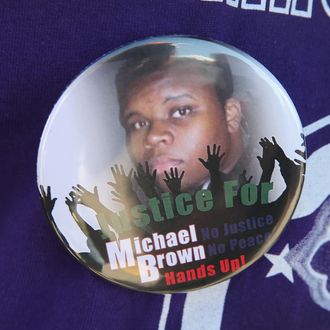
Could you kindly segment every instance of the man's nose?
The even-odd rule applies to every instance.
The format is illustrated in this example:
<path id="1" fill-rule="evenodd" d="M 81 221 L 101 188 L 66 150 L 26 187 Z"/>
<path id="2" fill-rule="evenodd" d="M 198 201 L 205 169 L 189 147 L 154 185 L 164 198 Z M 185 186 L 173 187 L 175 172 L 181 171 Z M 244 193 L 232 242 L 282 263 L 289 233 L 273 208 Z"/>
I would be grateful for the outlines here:
<path id="1" fill-rule="evenodd" d="M 173 143 L 174 139 L 174 135 L 173 133 L 166 122 L 160 120 L 158 121 L 154 121 L 150 126 L 144 142 L 146 148 L 152 148 L 156 146 L 167 145 L 169 145 Z"/>

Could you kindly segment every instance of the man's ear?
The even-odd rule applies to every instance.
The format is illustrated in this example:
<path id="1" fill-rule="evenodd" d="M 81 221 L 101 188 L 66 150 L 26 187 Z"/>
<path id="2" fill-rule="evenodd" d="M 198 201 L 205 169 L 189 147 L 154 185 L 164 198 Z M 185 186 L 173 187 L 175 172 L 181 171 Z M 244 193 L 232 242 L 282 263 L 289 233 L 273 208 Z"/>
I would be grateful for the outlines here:
<path id="1" fill-rule="evenodd" d="M 226 102 L 224 107 L 226 118 L 228 130 L 231 134 L 238 132 L 240 127 L 241 119 L 241 105 L 239 101 L 234 98 L 229 98 Z"/>

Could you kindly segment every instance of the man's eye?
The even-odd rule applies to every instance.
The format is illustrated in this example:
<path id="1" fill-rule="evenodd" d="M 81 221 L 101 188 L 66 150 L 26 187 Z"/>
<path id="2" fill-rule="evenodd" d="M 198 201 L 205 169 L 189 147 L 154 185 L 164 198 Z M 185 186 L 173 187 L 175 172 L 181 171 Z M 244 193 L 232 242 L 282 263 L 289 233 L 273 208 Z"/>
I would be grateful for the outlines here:
<path id="1" fill-rule="evenodd" d="M 139 130 L 144 128 L 145 127 L 149 125 L 148 121 L 143 120 L 139 120 L 141 121 L 138 121 L 132 124 L 132 128 L 135 130 Z"/>
<path id="2" fill-rule="evenodd" d="M 186 116 L 191 113 L 192 109 L 189 107 L 182 107 L 177 109 L 173 112 L 172 117 L 175 118 L 181 118 Z"/>

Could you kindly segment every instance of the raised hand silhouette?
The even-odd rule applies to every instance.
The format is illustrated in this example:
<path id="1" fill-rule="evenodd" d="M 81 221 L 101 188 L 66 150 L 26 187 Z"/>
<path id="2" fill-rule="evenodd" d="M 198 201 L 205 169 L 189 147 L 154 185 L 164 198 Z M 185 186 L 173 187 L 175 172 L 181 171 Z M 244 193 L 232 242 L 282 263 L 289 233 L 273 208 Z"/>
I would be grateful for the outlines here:
<path id="1" fill-rule="evenodd" d="M 271 204 L 275 207 L 282 206 L 295 195 L 295 191 L 292 187 L 296 186 L 302 176 L 304 171 L 304 167 L 305 163 L 301 161 L 296 160 L 296 163 L 288 158 L 285 154 L 283 150 L 278 144 L 275 138 L 272 136 L 272 142 L 266 138 L 262 138 L 259 143 L 263 149 L 263 153 L 262 157 L 257 157 L 259 161 L 261 167 L 263 171 L 260 180 L 259 184 L 266 182 L 271 182 L 271 178 L 273 173 L 275 161 L 275 159 L 278 163 L 280 170 L 282 176 L 286 185 L 285 189 L 277 200 Z M 296 151 L 296 153 L 302 156 L 302 153 Z M 302 134 L 303 142 L 304 144 L 304 137 Z"/>
<path id="2" fill-rule="evenodd" d="M 247 173 L 246 170 L 242 170 L 244 171 L 239 175 L 239 185 L 240 187 L 244 185 L 245 184 L 250 183 L 253 177 L 254 176 L 250 176 L 248 180 L 246 174 Z"/>
<path id="3" fill-rule="evenodd" d="M 298 149 L 294 151 L 296 152 L 295 153 L 299 155 L 303 160 L 303 161 L 298 159 L 294 159 L 294 161 L 297 165 L 301 166 L 305 165 L 306 157 L 306 155 L 304 151 Z M 302 141 L 301 146 L 305 148 L 305 138 L 304 134 L 301 133 L 301 135 Z"/>
<path id="4" fill-rule="evenodd" d="M 156 169 L 151 173 L 148 162 L 146 160 L 145 165 L 145 169 L 144 169 L 142 164 L 139 163 L 137 167 L 135 174 L 134 172 L 134 177 L 136 181 L 139 185 L 147 197 L 151 198 L 156 196 L 157 192 L 155 187 L 155 183 L 157 171 Z"/>
<path id="5" fill-rule="evenodd" d="M 95 211 L 97 220 L 105 236 L 109 239 L 113 240 L 115 236 L 113 231 L 114 230 L 118 230 L 118 225 L 112 221 L 113 212 L 101 203 L 98 193 L 97 187 L 94 187 L 93 193 L 89 191 L 80 185 L 77 185 L 77 187 L 71 187 L 74 189 L 69 194 L 70 197 L 66 197 L 65 202 L 68 207 L 71 214 L 74 219 L 80 228 L 84 233 L 87 236 L 94 231 L 88 224 L 79 214 L 77 209 L 77 205 L 80 204 L 90 208 Z M 109 227 L 110 224 L 113 230 L 112 231 Z"/>
<path id="6" fill-rule="evenodd" d="M 275 158 L 276 150 L 275 145 L 271 142 L 265 137 L 266 138 L 261 138 L 259 143 L 262 148 L 263 153 L 262 156 L 257 156 L 257 158 L 263 171 L 273 171 L 275 163 Z M 273 141 L 275 140 L 273 136 Z"/>
<path id="7" fill-rule="evenodd" d="M 76 204 L 81 204 L 86 206 L 92 209 L 97 213 L 101 212 L 102 211 L 104 207 L 101 203 L 99 199 L 98 190 L 96 186 L 94 188 L 93 192 L 91 192 L 86 189 L 82 186 L 78 184 L 75 188 L 75 186 L 72 187 L 74 191 L 69 194 L 72 197 Z"/>
<path id="8" fill-rule="evenodd" d="M 199 160 L 203 165 L 206 169 L 208 169 L 211 174 L 214 174 L 219 172 L 220 163 L 223 158 L 224 158 L 225 154 L 225 153 L 220 154 L 221 145 L 220 147 L 215 144 L 214 143 L 212 152 L 211 154 L 211 149 L 209 145 L 207 147 L 207 156 L 208 156 L 207 160 L 205 160 L 201 158 L 199 158 Z"/>
<path id="9" fill-rule="evenodd" d="M 55 204 L 57 198 L 53 198 L 52 200 L 51 194 L 51 190 L 50 186 L 47 186 L 47 191 L 46 193 L 43 185 L 40 185 L 41 197 L 43 207 L 47 214 L 51 214 Z"/>
<path id="10" fill-rule="evenodd" d="M 274 137 L 272 137 L 272 143 L 268 138 L 264 137 L 266 138 L 261 138 L 259 143 L 262 148 L 262 157 L 258 156 L 257 156 L 260 166 L 262 170 L 262 174 L 260 178 L 259 185 L 263 182 L 270 182 L 274 169 L 275 164 L 275 160 L 277 157 L 283 159 L 283 153 L 285 159 L 285 155 L 283 151 L 279 146 L 276 141 Z"/>
<path id="11" fill-rule="evenodd" d="M 84 221 L 82 217 L 78 214 L 77 209 L 77 204 L 82 204 L 81 199 L 78 194 L 74 191 L 71 191 L 69 194 L 71 198 L 67 197 L 65 198 L 65 202 L 69 209 L 72 216 L 77 224 L 84 234 L 88 237 L 90 233 L 93 229 L 89 226 L 87 222 Z"/>
<path id="12" fill-rule="evenodd" d="M 40 196 L 43 208 L 47 215 L 52 225 L 55 229 L 57 233 L 60 237 L 64 244 L 68 246 L 69 245 L 67 240 L 65 237 L 58 228 L 58 227 L 53 217 L 52 212 L 56 202 L 57 198 L 52 198 L 51 194 L 51 190 L 50 186 L 47 186 L 47 193 L 45 190 L 43 185 L 40 185 Z"/>
<path id="13" fill-rule="evenodd" d="M 101 230 L 96 230 L 87 223 L 79 214 L 77 210 L 77 204 L 82 204 L 81 193 L 76 193 L 76 191 L 72 191 L 69 193 L 70 197 L 65 197 L 65 202 L 69 209 L 72 216 L 76 223 L 87 239 L 87 245 L 91 252 L 88 252 L 79 253 L 80 257 L 99 271 L 102 271 L 102 267 L 108 262 L 108 260 L 105 243 L 111 241 L 107 233 Z M 79 189 L 81 191 L 85 190 L 84 193 L 84 199 L 94 198 L 89 195 L 89 194 L 98 196 L 96 188 L 94 193 L 89 192 L 80 186 Z"/>
<path id="14" fill-rule="evenodd" d="M 276 137 L 272 137 L 274 152 L 275 158 L 277 161 L 281 161 L 282 160 L 287 159 L 287 158 L 283 150 L 278 144 L 275 138 Z"/>
<path id="15" fill-rule="evenodd" d="M 181 192 L 181 185 L 182 179 L 184 175 L 184 171 L 183 170 L 180 176 L 179 175 L 178 170 L 175 166 L 175 168 L 170 168 L 170 174 L 167 173 L 167 171 L 164 171 L 165 177 L 167 178 L 163 179 L 169 189 L 174 196 L 176 196 L 180 194 Z"/>
<path id="16" fill-rule="evenodd" d="M 68 206 L 71 213 L 76 212 L 77 210 L 77 204 L 79 204 L 78 199 L 79 201 L 79 197 L 77 195 L 74 191 L 71 191 L 69 194 L 69 195 L 71 198 L 71 199 L 68 197 L 65 198 L 65 202 L 67 206 Z"/>
<path id="17" fill-rule="evenodd" d="M 135 194 L 132 187 L 132 179 L 133 169 L 131 169 L 127 176 L 126 174 L 123 165 L 119 165 L 115 164 L 117 165 L 111 167 L 111 171 L 115 182 L 108 182 L 108 184 L 115 190 L 112 193 L 114 197 L 113 200 L 119 202 L 123 204 L 127 204 L 127 198 Z"/>
<path id="18" fill-rule="evenodd" d="M 302 141 L 301 146 L 305 147 L 306 145 L 305 135 L 302 133 L 300 133 L 300 134 Z"/>
<path id="19" fill-rule="evenodd" d="M 225 153 L 220 153 L 221 148 L 222 147 L 215 144 L 213 146 L 212 153 L 210 145 L 207 146 L 207 160 L 205 160 L 201 158 L 199 158 L 199 160 L 206 169 L 208 169 L 210 176 L 210 183 L 209 187 L 214 195 L 220 195 L 222 196 L 223 185 L 223 181 L 222 176 L 220 172 L 220 167 L 222 159 L 225 157 Z"/>
<path id="20" fill-rule="evenodd" d="M 272 137 L 273 143 L 271 143 L 271 147 L 273 151 L 275 159 L 278 161 L 280 168 L 281 173 L 283 178 L 287 185 L 289 185 L 296 180 L 297 180 L 300 175 L 303 171 L 303 166 L 306 164 L 302 161 L 296 160 L 297 164 L 286 156 L 282 148 L 279 146 L 274 137 Z"/>

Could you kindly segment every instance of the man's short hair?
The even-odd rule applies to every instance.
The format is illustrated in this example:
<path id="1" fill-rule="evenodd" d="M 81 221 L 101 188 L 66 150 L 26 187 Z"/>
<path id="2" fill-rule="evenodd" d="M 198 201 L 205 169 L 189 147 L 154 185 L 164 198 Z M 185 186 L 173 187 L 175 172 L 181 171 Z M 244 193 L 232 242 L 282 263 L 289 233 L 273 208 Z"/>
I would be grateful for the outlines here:
<path id="1" fill-rule="evenodd" d="M 122 61 L 116 76 L 115 83 L 116 83 L 119 106 L 122 113 L 128 102 L 130 93 L 135 86 L 146 77 L 158 71 L 164 71 L 175 66 L 181 67 L 185 65 L 193 65 L 200 69 L 201 74 L 209 77 L 214 84 L 215 90 L 221 104 L 224 105 L 227 99 L 231 97 L 233 92 L 233 82 L 232 73 L 227 59 L 225 55 L 218 54 L 211 56 L 209 60 L 190 57 L 180 57 L 176 56 L 176 46 L 170 43 L 153 43 L 155 44 L 144 45 L 132 48 L 116 56 L 112 61 Z"/>

